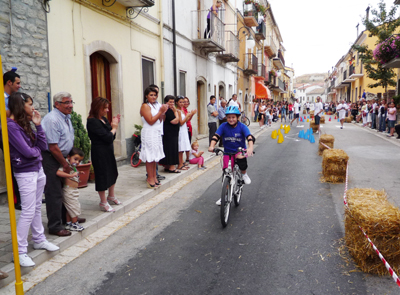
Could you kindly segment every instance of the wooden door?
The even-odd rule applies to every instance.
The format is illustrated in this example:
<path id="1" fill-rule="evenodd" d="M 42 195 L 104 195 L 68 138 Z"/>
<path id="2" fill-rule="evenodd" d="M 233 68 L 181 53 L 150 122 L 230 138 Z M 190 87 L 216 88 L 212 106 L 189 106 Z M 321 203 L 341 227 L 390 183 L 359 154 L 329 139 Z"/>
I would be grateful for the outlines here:
<path id="1" fill-rule="evenodd" d="M 111 94 L 110 71 L 110 65 L 107 59 L 101 54 L 96 52 L 90 56 L 91 73 L 92 91 L 92 101 L 94 98 L 101 97 L 106 98 L 109 102 L 109 111 L 107 115 L 108 122 L 112 122 L 112 109 Z"/>

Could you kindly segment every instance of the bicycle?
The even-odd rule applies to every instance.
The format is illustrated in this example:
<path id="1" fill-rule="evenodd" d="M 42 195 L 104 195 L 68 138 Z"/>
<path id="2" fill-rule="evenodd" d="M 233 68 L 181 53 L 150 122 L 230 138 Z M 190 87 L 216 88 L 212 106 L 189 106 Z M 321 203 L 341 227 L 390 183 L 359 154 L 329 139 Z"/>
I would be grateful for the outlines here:
<path id="1" fill-rule="evenodd" d="M 246 125 L 247 126 L 251 125 L 250 124 L 250 120 L 245 114 L 245 112 L 241 112 L 240 122 Z"/>
<path id="2" fill-rule="evenodd" d="M 141 163 L 140 157 L 141 145 L 141 139 L 140 135 L 133 134 L 134 138 L 135 136 L 134 143 L 134 151 L 131 157 L 130 162 L 132 167 L 138 167 Z"/>
<path id="3" fill-rule="evenodd" d="M 222 180 L 221 204 L 220 211 L 220 217 L 222 225 L 224 228 L 227 226 L 229 218 L 232 199 L 236 207 L 240 205 L 240 202 L 242 194 L 242 188 L 244 183 L 242 175 L 243 175 L 239 168 L 239 167 L 235 160 L 232 166 L 232 158 L 235 158 L 236 154 L 240 153 L 245 157 L 245 150 L 242 148 L 238 148 L 238 152 L 234 153 L 227 153 L 222 150 L 218 148 L 215 148 L 214 151 L 217 155 L 221 153 L 224 155 L 228 155 L 229 157 L 228 168 L 223 169 Z"/>

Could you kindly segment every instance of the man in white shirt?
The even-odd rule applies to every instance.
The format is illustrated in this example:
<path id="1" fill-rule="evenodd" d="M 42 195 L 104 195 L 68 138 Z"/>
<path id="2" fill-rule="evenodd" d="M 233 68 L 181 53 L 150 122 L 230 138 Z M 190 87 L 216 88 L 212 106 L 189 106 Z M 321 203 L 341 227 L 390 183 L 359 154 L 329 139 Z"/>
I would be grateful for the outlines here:
<path id="1" fill-rule="evenodd" d="M 240 102 L 237 101 L 237 95 L 235 94 L 233 94 L 231 99 L 228 102 L 227 107 L 232 106 L 237 106 L 239 110 L 240 112 L 241 110 L 241 106 Z"/>
<path id="2" fill-rule="evenodd" d="M 310 105 L 308 101 L 307 100 L 306 105 L 307 114 L 309 114 L 310 109 Z"/>
<path id="3" fill-rule="evenodd" d="M 339 114 L 339 120 L 340 118 L 341 127 L 339 128 L 343 129 L 343 125 L 346 114 L 346 112 L 349 108 L 347 104 L 345 103 L 343 99 L 342 99 L 340 104 L 338 105 L 337 110 Z"/>
<path id="4" fill-rule="evenodd" d="M 378 105 L 375 101 L 375 99 L 373 99 L 372 101 L 373 105 L 372 103 L 372 109 L 371 116 L 372 120 L 371 129 L 376 129 L 376 119 L 378 112 L 377 107 L 378 109 Z"/>
<path id="5" fill-rule="evenodd" d="M 323 105 L 322 105 L 320 96 L 317 97 L 317 101 L 314 105 L 314 112 L 315 124 L 318 125 L 318 129 L 316 133 L 320 133 L 320 117 L 322 116 L 323 110 Z"/>
<path id="6" fill-rule="evenodd" d="M 293 107 L 294 109 L 294 117 L 290 124 L 292 125 L 293 121 L 296 120 L 297 120 L 297 126 L 299 122 L 299 115 L 300 103 L 299 105 L 298 100 L 297 97 Z"/>

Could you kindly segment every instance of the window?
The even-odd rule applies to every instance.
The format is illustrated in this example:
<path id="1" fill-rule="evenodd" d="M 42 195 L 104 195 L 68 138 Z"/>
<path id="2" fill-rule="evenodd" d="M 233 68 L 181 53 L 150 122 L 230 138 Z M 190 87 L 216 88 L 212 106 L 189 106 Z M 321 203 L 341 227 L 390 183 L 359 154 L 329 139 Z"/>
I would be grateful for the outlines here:
<path id="1" fill-rule="evenodd" d="M 143 92 L 149 85 L 154 84 L 155 84 L 154 73 L 154 62 L 155 61 L 143 58 L 142 59 L 142 66 Z"/>
<path id="2" fill-rule="evenodd" d="M 179 82 L 180 80 L 179 89 L 179 95 L 184 96 L 186 96 L 186 72 L 180 71 L 179 76 Z"/>

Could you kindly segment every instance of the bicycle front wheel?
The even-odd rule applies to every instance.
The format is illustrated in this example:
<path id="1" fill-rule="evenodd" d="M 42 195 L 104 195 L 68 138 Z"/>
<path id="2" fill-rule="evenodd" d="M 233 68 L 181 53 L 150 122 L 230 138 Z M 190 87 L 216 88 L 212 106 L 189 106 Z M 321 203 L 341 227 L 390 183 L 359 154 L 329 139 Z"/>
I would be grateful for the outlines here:
<path id="1" fill-rule="evenodd" d="M 131 166 L 134 167 L 138 167 L 140 165 L 141 161 L 139 157 L 140 157 L 140 152 L 138 151 L 136 152 L 134 152 L 131 157 Z"/>
<path id="2" fill-rule="evenodd" d="M 229 177 L 225 177 L 222 188 L 221 199 L 220 215 L 221 223 L 223 227 L 226 227 L 228 223 L 230 213 L 231 197 L 231 192 L 230 179 Z"/>

